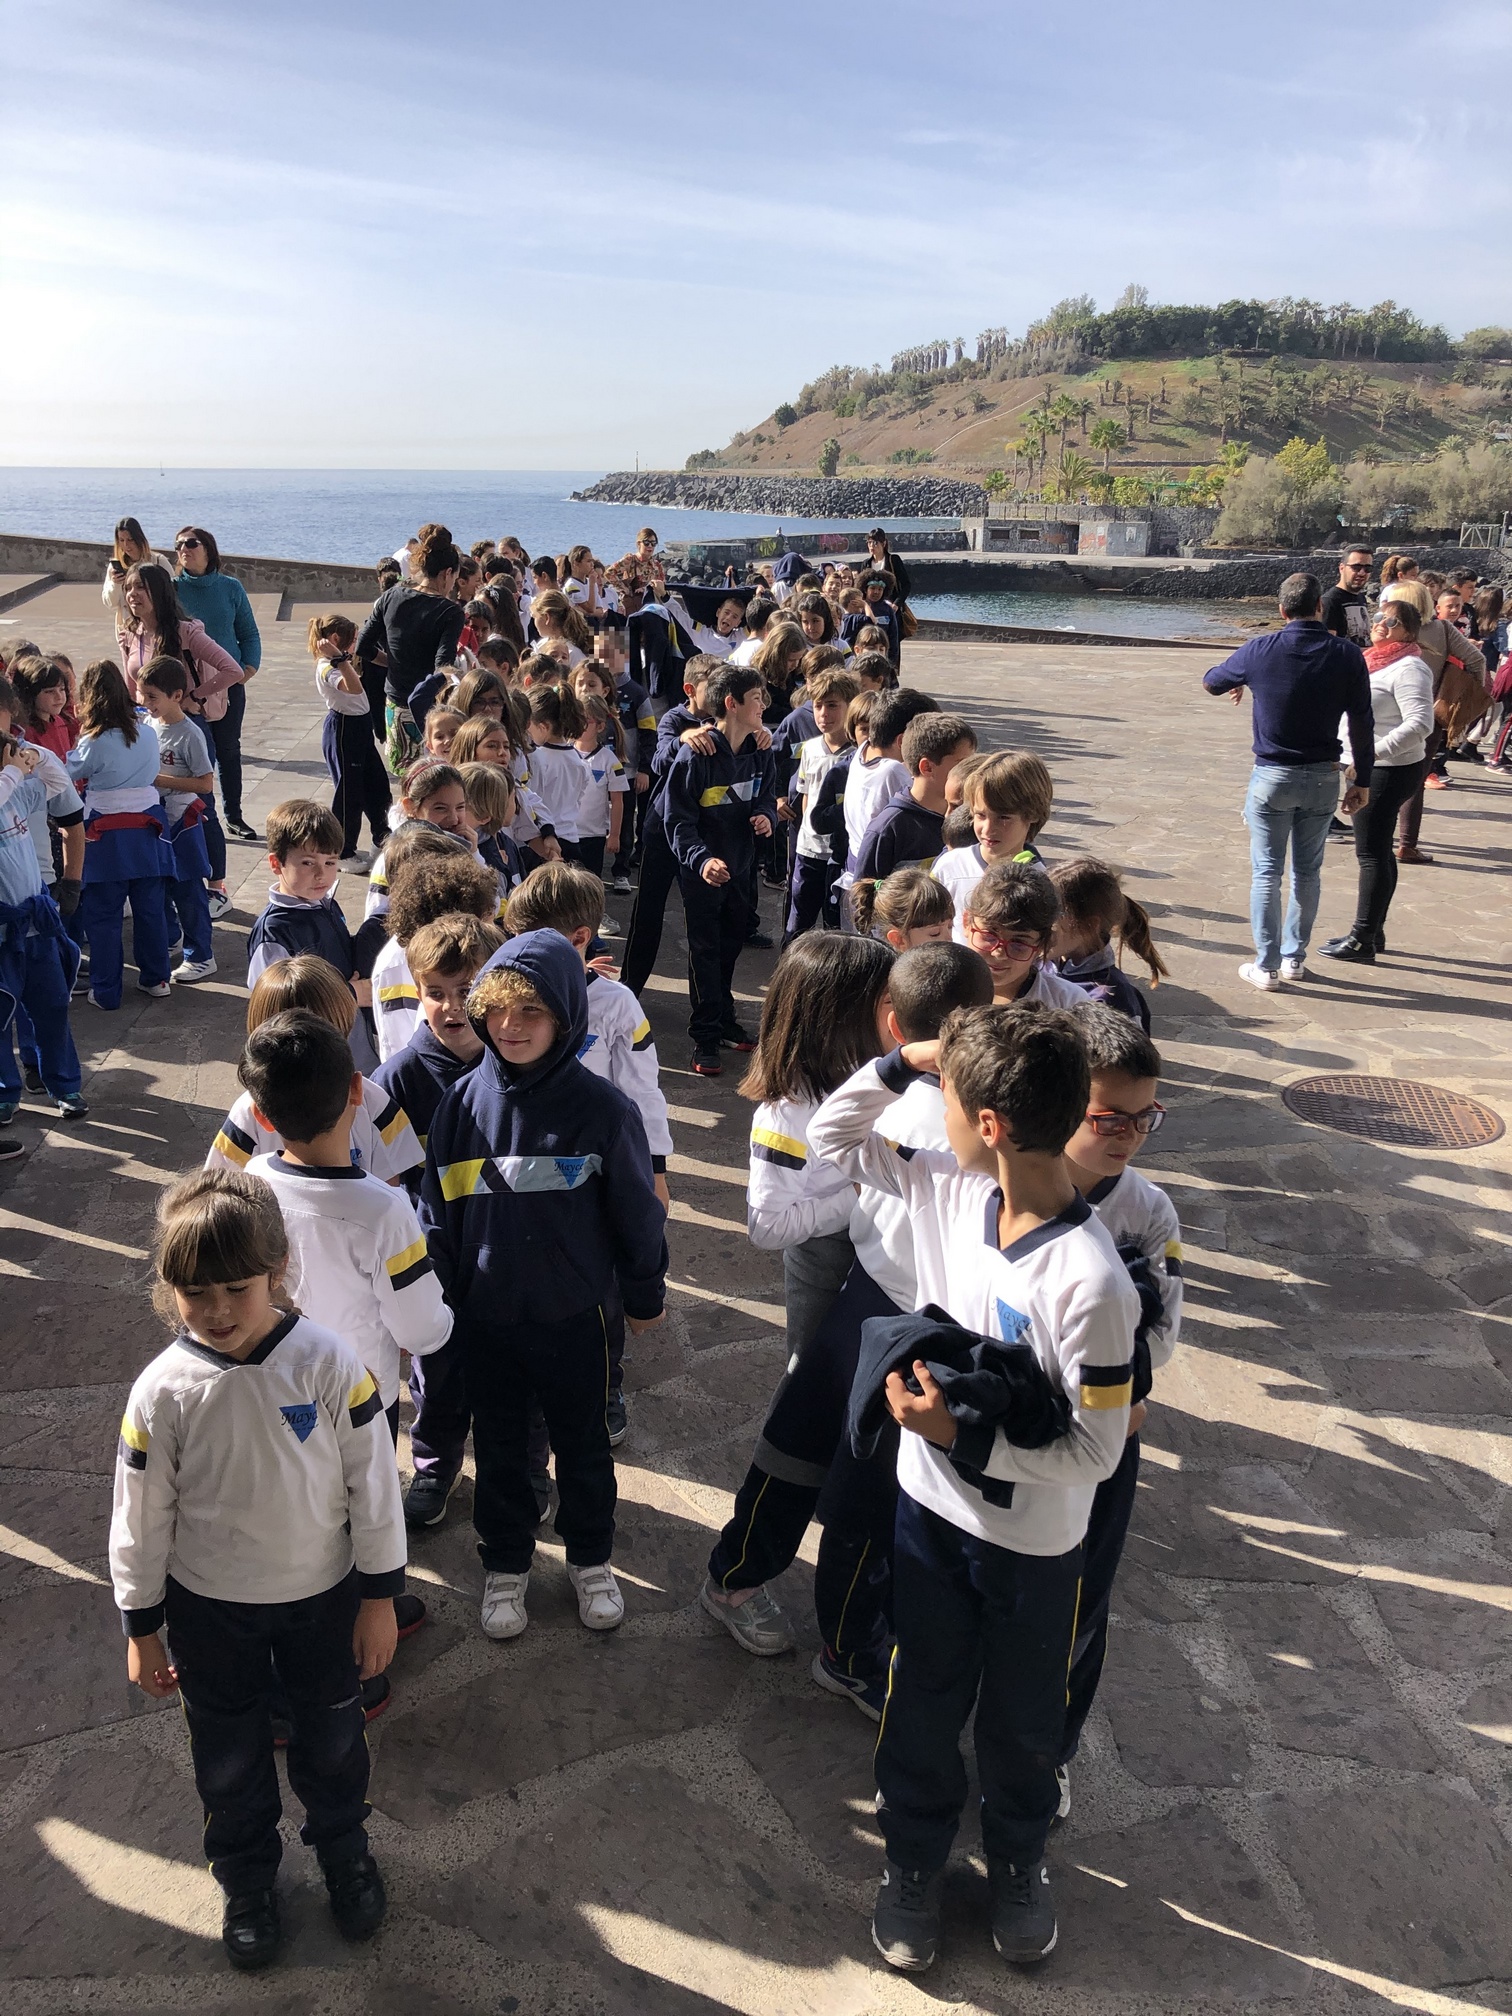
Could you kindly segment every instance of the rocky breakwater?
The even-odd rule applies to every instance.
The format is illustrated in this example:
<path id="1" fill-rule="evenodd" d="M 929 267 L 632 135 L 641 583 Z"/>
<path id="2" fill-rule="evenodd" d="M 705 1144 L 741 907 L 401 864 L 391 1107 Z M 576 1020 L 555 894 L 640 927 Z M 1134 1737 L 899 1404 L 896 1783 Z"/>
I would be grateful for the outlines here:
<path id="1" fill-rule="evenodd" d="M 873 520 L 980 515 L 986 511 L 986 494 L 978 485 L 924 475 L 886 478 L 830 479 L 731 472 L 611 472 L 585 490 L 573 493 L 573 500 L 826 519 Z"/>

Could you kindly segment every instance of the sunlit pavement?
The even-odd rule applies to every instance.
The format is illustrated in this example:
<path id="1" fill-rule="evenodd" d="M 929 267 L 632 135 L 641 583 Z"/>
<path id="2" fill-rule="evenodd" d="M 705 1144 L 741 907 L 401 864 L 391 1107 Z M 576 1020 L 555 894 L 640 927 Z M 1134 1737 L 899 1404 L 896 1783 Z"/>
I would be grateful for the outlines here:
<path id="1" fill-rule="evenodd" d="M 703 1563 L 782 1365 L 780 1268 L 744 1239 L 745 1120 L 735 1065 L 715 1084 L 688 1075 L 680 942 L 670 933 L 649 1001 L 674 1120 L 671 1323 L 634 1347 L 617 1550 L 628 1622 L 608 1640 L 581 1631 L 554 1536 L 538 1553 L 526 1636 L 505 1647 L 481 1637 L 468 1486 L 411 1561 L 432 1621 L 396 1658 L 393 1707 L 371 1730 L 375 1839 L 393 1908 L 374 1946 L 348 1950 L 330 1929 L 311 1858 L 288 1826 L 286 1960 L 254 1985 L 225 1972 L 181 1717 L 132 1697 L 104 1562 L 115 1438 L 125 1388 L 161 1336 L 145 1297 L 146 1257 L 159 1184 L 198 1161 L 234 1093 L 246 934 L 268 876 L 259 848 L 232 845 L 234 909 L 216 930 L 217 981 L 109 1016 L 75 1005 L 91 1117 L 64 1129 L 31 1098 L 16 1125 L 34 1152 L 0 1172 L 4 1411 L 0 1419 L 0 1652 L 11 1706 L 0 1748 L 0 1959 L 6 2011 L 579 2012 L 1038 2010 L 1512 2010 L 1512 1455 L 1512 1229 L 1508 1141 L 1470 1152 L 1383 1148 L 1294 1118 L 1277 1088 L 1307 1074 L 1357 1070 L 1427 1080 L 1508 1110 L 1509 786 L 1465 767 L 1429 803 L 1423 838 L 1438 865 L 1403 870 L 1386 959 L 1257 996 L 1235 977 L 1247 954 L 1246 715 L 1200 693 L 1203 653 L 910 645 L 907 677 L 966 707 L 991 740 L 1040 750 L 1058 788 L 1046 853 L 1095 852 L 1128 867 L 1174 972 L 1153 998 L 1171 1119 L 1142 1164 L 1176 1198 L 1186 1230 L 1186 1341 L 1157 1385 L 1103 1690 L 1074 1772 L 1074 1814 L 1052 1843 L 1061 1946 L 1033 1979 L 1009 1974 L 991 1952 L 976 1824 L 964 1827 L 948 1888 L 945 1956 L 921 1986 L 887 1974 L 866 1933 L 880 1850 L 871 1809 L 871 1725 L 810 1682 L 809 1568 L 800 1563 L 782 1591 L 807 1636 L 795 1659 L 751 1661 L 695 1605 Z M 249 815 L 325 782 L 303 621 L 263 606 L 269 660 L 248 698 Z M 92 590 L 64 589 L 14 611 L 6 628 L 91 658 L 109 647 Z M 1352 915 L 1352 851 L 1329 846 L 1319 941 Z M 741 964 L 751 1020 L 770 956 Z"/>

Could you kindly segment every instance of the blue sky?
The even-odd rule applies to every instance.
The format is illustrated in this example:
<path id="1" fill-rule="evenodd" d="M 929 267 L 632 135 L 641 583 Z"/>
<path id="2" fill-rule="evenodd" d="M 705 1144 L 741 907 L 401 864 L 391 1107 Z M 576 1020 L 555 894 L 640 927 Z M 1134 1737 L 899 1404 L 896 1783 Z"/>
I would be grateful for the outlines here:
<path id="1" fill-rule="evenodd" d="M 872 363 L 915 341 L 1025 323 L 1060 296 L 1088 291 L 1104 306 L 1132 279 L 1163 301 L 1288 294 L 1369 303 L 1390 295 L 1454 330 L 1510 320 L 1506 122 L 1512 10 L 1489 4 L 1160 4 L 1049 9 L 1012 0 L 873 0 L 872 6 L 665 0 L 566 7 L 265 1 L 118 7 L 0 0 L 8 105 L 0 141 L 0 464 L 544 468 L 671 464 L 753 422 L 833 362 Z"/>

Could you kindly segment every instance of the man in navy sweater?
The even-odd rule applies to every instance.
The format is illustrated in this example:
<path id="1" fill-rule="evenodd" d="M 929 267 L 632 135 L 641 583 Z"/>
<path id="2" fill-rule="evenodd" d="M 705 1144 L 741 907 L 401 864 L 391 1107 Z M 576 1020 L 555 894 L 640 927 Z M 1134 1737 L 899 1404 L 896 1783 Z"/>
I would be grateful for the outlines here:
<path id="1" fill-rule="evenodd" d="M 1287 576 L 1279 592 L 1285 628 L 1253 639 L 1204 675 L 1204 688 L 1214 695 L 1230 694 L 1237 705 L 1246 686 L 1252 693 L 1254 766 L 1244 809 L 1252 840 L 1251 926 L 1257 958 L 1240 966 L 1240 977 L 1265 992 L 1306 976 L 1305 956 L 1319 900 L 1322 859 L 1338 793 L 1340 717 L 1347 717 L 1353 767 L 1341 810 L 1348 816 L 1366 801 L 1374 762 L 1374 733 L 1368 669 L 1362 652 L 1354 642 L 1332 634 L 1320 618 L 1321 588 L 1313 574 Z M 1280 886 L 1291 846 L 1291 889 L 1283 925 Z"/>
<path id="2" fill-rule="evenodd" d="M 706 738 L 711 754 L 687 743 L 680 748 L 668 775 L 660 807 L 678 869 L 686 916 L 691 1007 L 689 1027 L 694 1046 L 693 1070 L 700 1075 L 720 1075 L 722 1042 L 749 1052 L 756 1043 L 736 1019 L 732 988 L 735 966 L 750 925 L 749 877 L 756 836 L 771 836 L 776 818 L 775 772 L 769 737 L 763 735 L 764 682 L 756 668 L 725 664 L 706 682 L 704 704 L 717 725 Z"/>

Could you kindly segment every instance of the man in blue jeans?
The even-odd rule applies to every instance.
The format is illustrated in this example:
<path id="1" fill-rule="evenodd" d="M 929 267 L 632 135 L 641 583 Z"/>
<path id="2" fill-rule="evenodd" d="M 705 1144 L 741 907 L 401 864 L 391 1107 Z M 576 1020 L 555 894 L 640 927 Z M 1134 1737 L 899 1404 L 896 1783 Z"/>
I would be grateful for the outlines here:
<path id="1" fill-rule="evenodd" d="M 1265 992 L 1306 977 L 1305 957 L 1318 904 L 1325 843 L 1338 796 L 1339 723 L 1346 716 L 1353 764 L 1341 809 L 1347 817 L 1367 800 L 1374 758 L 1374 734 L 1368 668 L 1357 644 L 1332 634 L 1321 619 L 1321 587 L 1315 575 L 1297 572 L 1282 582 L 1279 600 L 1285 628 L 1251 640 L 1203 677 L 1204 688 L 1215 695 L 1230 694 L 1237 705 L 1246 686 L 1252 693 L 1254 766 L 1244 810 L 1251 834 L 1251 926 L 1257 957 L 1239 968 L 1241 978 Z M 1280 888 L 1291 846 L 1291 888 L 1283 925 Z"/>

